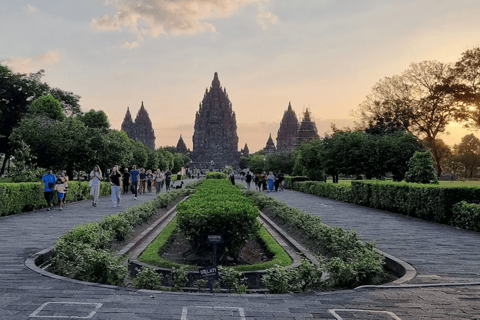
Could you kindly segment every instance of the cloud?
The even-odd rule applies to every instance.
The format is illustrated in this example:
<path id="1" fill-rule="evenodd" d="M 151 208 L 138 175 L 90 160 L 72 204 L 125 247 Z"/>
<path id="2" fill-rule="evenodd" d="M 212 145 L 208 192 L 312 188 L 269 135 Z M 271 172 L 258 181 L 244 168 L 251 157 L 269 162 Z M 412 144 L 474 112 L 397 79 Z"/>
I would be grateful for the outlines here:
<path id="1" fill-rule="evenodd" d="M 92 29 L 104 31 L 114 31 L 127 30 L 137 35 L 148 35 L 156 37 L 162 34 L 180 35 L 187 34 L 195 34 L 205 32 L 217 32 L 215 27 L 212 23 L 204 21 L 207 19 L 231 17 L 239 8 L 256 3 L 260 4 L 268 0 L 148 0 L 139 1 L 137 0 L 110 0 L 105 2 L 105 5 L 112 5 L 116 7 L 116 12 L 114 16 L 105 15 L 100 18 L 91 20 Z M 265 11 L 262 6 L 256 20 L 261 24 L 262 28 L 266 28 L 268 25 L 276 23 L 278 19 L 273 13 Z M 135 41 L 124 43 L 124 47 L 130 49 L 139 46 L 142 41 Z"/>
<path id="2" fill-rule="evenodd" d="M 38 9 L 32 5 L 30 4 L 26 4 L 24 8 L 30 13 L 33 13 L 38 12 Z"/>
<path id="3" fill-rule="evenodd" d="M 257 21 L 257 23 L 261 26 L 263 30 L 266 30 L 270 25 L 274 25 L 278 23 L 278 18 L 274 13 L 265 10 L 264 6 L 260 4 L 259 7 L 259 11 L 256 17 Z"/>
<path id="4" fill-rule="evenodd" d="M 52 66 L 57 63 L 60 59 L 60 54 L 56 51 L 52 50 L 42 54 L 31 57 L 11 57 L 2 61 L 1 62 L 11 68 L 15 72 L 25 73 L 38 71 L 38 70 L 48 66 Z"/>

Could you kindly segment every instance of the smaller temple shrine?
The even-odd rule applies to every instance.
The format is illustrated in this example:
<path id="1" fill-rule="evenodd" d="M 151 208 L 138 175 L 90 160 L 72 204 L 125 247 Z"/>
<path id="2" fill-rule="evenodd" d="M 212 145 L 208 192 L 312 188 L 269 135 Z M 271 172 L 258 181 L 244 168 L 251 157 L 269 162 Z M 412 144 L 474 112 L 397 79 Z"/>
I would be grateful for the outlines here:
<path id="1" fill-rule="evenodd" d="M 310 113 L 307 108 L 305 112 L 304 111 L 304 116 L 298 130 L 296 147 L 300 146 L 303 141 L 307 141 L 319 139 L 319 137 L 315 123 L 312 120 L 311 122 Z"/>
<path id="2" fill-rule="evenodd" d="M 141 105 L 134 122 L 129 109 L 127 106 L 127 111 L 125 117 L 121 126 L 121 130 L 126 132 L 129 138 L 142 141 L 148 148 L 155 149 L 155 139 L 156 139 L 152 124 L 152 123 L 142 101 Z"/>
<path id="3" fill-rule="evenodd" d="M 190 151 L 187 147 L 182 137 L 182 135 L 180 135 L 180 137 L 176 147 L 176 151 L 177 153 L 181 153 L 186 155 L 190 153 Z"/>
<path id="4" fill-rule="evenodd" d="M 290 101 L 288 107 L 285 112 L 280 124 L 280 127 L 277 134 L 277 152 L 289 152 L 296 148 L 297 141 L 297 137 L 298 133 L 299 125 L 296 114 L 292 108 Z"/>
<path id="5" fill-rule="evenodd" d="M 241 156 L 248 157 L 250 155 L 249 150 L 247 143 L 246 143 L 244 148 L 243 149 L 242 148 L 240 152 Z"/>
<path id="6" fill-rule="evenodd" d="M 274 143 L 272 138 L 271 133 L 270 134 L 265 147 L 263 150 L 265 154 L 266 155 L 275 153 L 277 150 Z"/>

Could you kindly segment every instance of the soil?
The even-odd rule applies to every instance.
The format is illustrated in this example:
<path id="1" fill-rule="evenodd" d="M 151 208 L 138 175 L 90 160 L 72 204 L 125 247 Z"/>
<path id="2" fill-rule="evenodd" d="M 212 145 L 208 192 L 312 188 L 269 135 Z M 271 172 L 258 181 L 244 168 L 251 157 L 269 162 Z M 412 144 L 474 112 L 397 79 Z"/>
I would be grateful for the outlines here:
<path id="1" fill-rule="evenodd" d="M 202 250 L 193 251 L 190 242 L 183 237 L 178 233 L 174 233 L 172 236 L 162 249 L 161 254 L 162 258 L 178 263 L 201 266 L 207 266 L 212 265 L 213 245 L 208 245 Z M 217 260 L 221 261 L 221 265 L 228 266 L 249 264 L 250 265 L 271 260 L 273 258 L 273 254 L 266 248 L 266 246 L 260 238 L 248 240 L 241 250 L 236 262 L 231 257 L 221 254 L 222 248 L 217 248 Z"/>

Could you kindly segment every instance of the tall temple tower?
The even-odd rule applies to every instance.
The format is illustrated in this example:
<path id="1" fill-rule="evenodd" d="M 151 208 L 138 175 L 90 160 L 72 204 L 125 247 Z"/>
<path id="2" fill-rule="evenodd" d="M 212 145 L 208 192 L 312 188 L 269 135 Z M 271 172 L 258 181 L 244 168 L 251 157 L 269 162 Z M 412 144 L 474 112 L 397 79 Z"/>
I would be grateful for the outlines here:
<path id="1" fill-rule="evenodd" d="M 288 107 L 285 112 L 280 124 L 280 127 L 277 134 L 277 152 L 290 152 L 296 147 L 299 125 L 296 114 L 292 108 L 290 101 Z"/>
<path id="2" fill-rule="evenodd" d="M 307 108 L 304 114 L 304 116 L 299 128 L 298 133 L 297 142 L 297 146 L 300 146 L 303 141 L 308 141 L 312 140 L 319 139 L 319 137 L 315 123 L 311 121 L 310 114 Z"/>
<path id="3" fill-rule="evenodd" d="M 221 87 L 217 72 L 216 71 L 210 89 L 206 89 L 203 99 L 196 114 L 195 120 L 193 140 L 193 154 L 192 159 L 193 165 L 199 168 L 208 168 L 223 169 L 226 165 L 239 166 L 238 138 L 237 133 L 236 116 L 232 109 L 232 105 L 229 99 L 225 89 Z"/>
<path id="4" fill-rule="evenodd" d="M 141 106 L 134 121 L 132 121 L 132 117 L 128 107 L 121 129 L 125 131 L 130 138 L 142 141 L 147 147 L 154 149 L 155 147 L 155 134 L 153 128 L 152 123 L 142 101 Z"/>

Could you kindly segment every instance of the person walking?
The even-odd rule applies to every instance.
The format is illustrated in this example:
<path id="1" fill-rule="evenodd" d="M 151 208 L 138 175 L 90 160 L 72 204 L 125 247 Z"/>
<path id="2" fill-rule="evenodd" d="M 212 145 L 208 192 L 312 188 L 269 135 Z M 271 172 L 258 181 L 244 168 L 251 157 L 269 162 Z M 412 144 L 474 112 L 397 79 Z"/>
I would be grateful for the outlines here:
<path id="1" fill-rule="evenodd" d="M 128 168 L 125 168 L 124 171 L 122 178 L 123 178 L 123 194 L 127 195 L 126 194 L 128 193 L 128 189 L 130 185 L 130 180 L 131 176 L 129 172 L 128 173 Z"/>
<path id="2" fill-rule="evenodd" d="M 121 198 L 120 194 L 121 190 L 121 188 L 120 184 L 122 179 L 122 175 L 120 173 L 117 166 L 116 165 L 113 169 L 111 174 L 109 178 L 110 178 L 111 186 L 111 195 L 113 206 L 114 207 L 118 207 L 120 206 Z"/>
<path id="3" fill-rule="evenodd" d="M 250 170 L 246 173 L 245 178 L 245 180 L 247 187 L 248 190 L 250 190 L 250 184 L 252 180 L 252 172 Z"/>
<path id="4" fill-rule="evenodd" d="M 231 170 L 229 172 L 229 178 L 233 186 L 234 184 L 235 186 L 235 177 L 234 172 L 235 171 Z"/>
<path id="5" fill-rule="evenodd" d="M 164 177 L 162 172 L 158 167 L 157 170 L 155 172 L 154 177 L 156 189 L 156 194 L 157 196 L 160 192 L 162 187 Z"/>
<path id="6" fill-rule="evenodd" d="M 275 176 L 273 173 L 273 172 L 270 171 L 268 176 L 267 177 L 268 183 L 268 187 L 269 191 L 273 191 L 274 186 Z"/>
<path id="7" fill-rule="evenodd" d="M 130 170 L 131 179 L 130 179 L 132 186 L 132 192 L 134 195 L 134 200 L 137 200 L 138 186 L 138 177 L 140 173 L 139 172 L 136 168 L 136 165 L 133 165 L 131 172 Z"/>
<path id="8" fill-rule="evenodd" d="M 146 174 L 147 184 L 147 189 L 150 196 L 152 193 L 152 185 L 154 181 L 154 177 L 151 170 L 149 169 Z"/>
<path id="9" fill-rule="evenodd" d="M 139 193 L 141 194 L 145 194 L 146 188 L 146 184 L 147 176 L 144 168 L 141 168 L 140 171 L 140 176 L 139 174 L 140 182 Z"/>
<path id="10" fill-rule="evenodd" d="M 102 173 L 99 166 L 97 165 L 96 165 L 90 174 L 90 194 L 91 194 L 93 198 L 92 204 L 95 208 L 96 207 L 98 203 L 100 187 L 102 178 Z"/>
<path id="11" fill-rule="evenodd" d="M 47 203 L 47 211 L 50 211 L 53 206 L 53 192 L 55 184 L 57 179 L 55 175 L 53 174 L 51 169 L 48 169 L 46 174 L 43 176 L 41 180 L 43 185 L 44 191 L 44 197 Z"/>
<path id="12" fill-rule="evenodd" d="M 170 190 L 171 178 L 172 174 L 169 168 L 167 168 L 167 171 L 165 173 L 165 179 L 166 191 L 168 192 Z"/>
<path id="13" fill-rule="evenodd" d="M 63 170 L 60 175 L 64 183 L 65 188 L 64 189 L 64 195 L 63 199 L 64 205 L 66 204 L 67 192 L 68 192 L 69 184 L 69 179 L 68 175 L 67 175 L 65 170 Z"/>
<path id="14" fill-rule="evenodd" d="M 57 197 L 59 205 L 59 210 L 62 211 L 65 204 L 64 202 L 65 194 L 65 184 L 66 184 L 65 180 L 62 176 L 61 177 L 62 173 L 59 173 L 54 189 L 57 193 Z"/>

